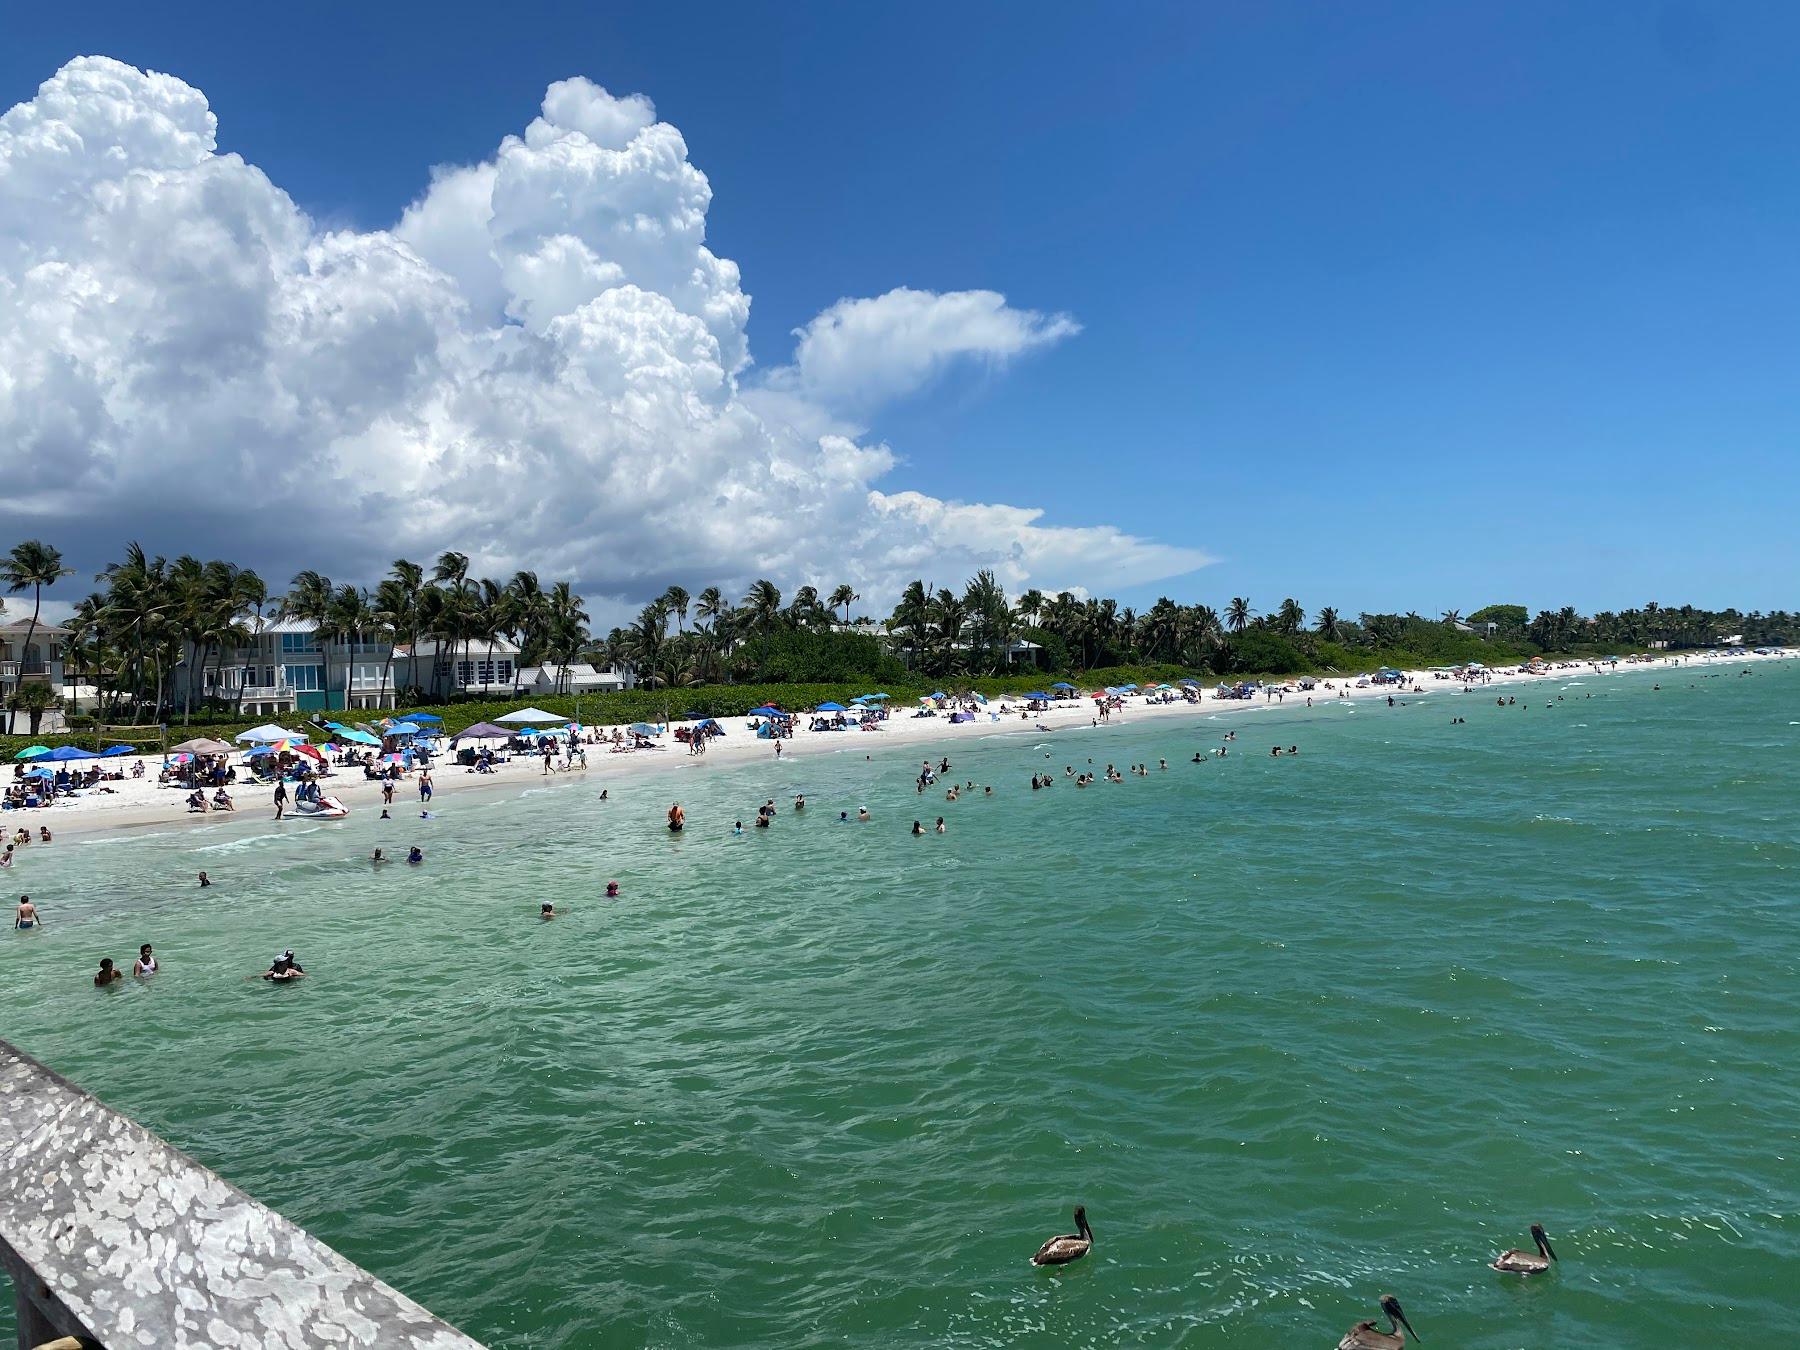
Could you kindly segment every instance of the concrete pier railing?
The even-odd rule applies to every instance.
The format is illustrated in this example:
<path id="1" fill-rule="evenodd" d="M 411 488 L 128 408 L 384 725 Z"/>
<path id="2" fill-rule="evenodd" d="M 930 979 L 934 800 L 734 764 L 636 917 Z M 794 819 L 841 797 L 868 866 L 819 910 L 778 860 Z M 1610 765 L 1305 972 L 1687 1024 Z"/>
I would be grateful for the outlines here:
<path id="1" fill-rule="evenodd" d="M 5 1042 L 0 1040 L 0 1257 L 17 1291 L 20 1347 L 91 1345 L 111 1350 L 231 1348 L 238 1350 L 348 1350 L 358 1346 L 400 1350 L 482 1350 L 475 1342 L 176 1149 Z"/>

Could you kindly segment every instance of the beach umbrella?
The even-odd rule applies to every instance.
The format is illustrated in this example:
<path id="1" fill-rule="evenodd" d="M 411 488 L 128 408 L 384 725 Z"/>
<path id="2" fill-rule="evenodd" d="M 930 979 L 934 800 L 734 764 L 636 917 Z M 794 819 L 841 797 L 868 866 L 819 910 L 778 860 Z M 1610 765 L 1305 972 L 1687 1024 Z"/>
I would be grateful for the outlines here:
<path id="1" fill-rule="evenodd" d="M 534 707 L 527 707 L 502 716 L 497 719 L 502 724 L 524 724 L 546 722 L 564 722 L 568 719 L 560 715 L 549 713 Z"/>
<path id="2" fill-rule="evenodd" d="M 233 739 L 239 743 L 271 743 L 284 740 L 303 739 L 296 734 L 273 724 L 264 724 L 241 733 Z"/>
<path id="3" fill-rule="evenodd" d="M 843 705 L 832 701 L 828 701 L 817 706 L 815 711 L 822 712 L 840 712 L 849 710 Z"/>
<path id="4" fill-rule="evenodd" d="M 875 692 L 859 696 L 860 699 L 869 700 L 888 700 L 892 697 L 884 692 Z"/>
<path id="5" fill-rule="evenodd" d="M 421 733 L 421 727 L 409 721 L 390 723 L 385 732 L 389 736 L 415 736 Z"/>
<path id="6" fill-rule="evenodd" d="M 1134 683 L 1129 683 L 1118 687 L 1121 692 L 1128 691 L 1136 691 L 1139 687 Z"/>
<path id="7" fill-rule="evenodd" d="M 39 766 L 26 770 L 24 774 L 25 777 L 33 777 L 49 779 L 54 778 L 54 771 L 46 767 Z"/>
<path id="8" fill-rule="evenodd" d="M 425 723 L 442 724 L 443 718 L 439 715 L 427 713 L 408 713 L 407 720 L 416 723 L 424 724 Z"/>
<path id="9" fill-rule="evenodd" d="M 178 752 L 184 751 L 199 754 L 218 754 L 229 753 L 232 747 L 229 743 L 203 737 L 185 741 L 171 748 Z"/>
<path id="10" fill-rule="evenodd" d="M 658 734 L 658 728 L 648 723 L 639 722 L 629 725 L 628 730 L 635 735 L 650 737 Z"/>
<path id="11" fill-rule="evenodd" d="M 940 700 L 946 698 L 947 694 L 942 691 L 938 691 L 926 697 L 935 700 Z"/>
<path id="12" fill-rule="evenodd" d="M 449 738 L 453 742 L 466 738 L 479 739 L 505 739 L 517 734 L 516 730 L 491 723 L 482 722 L 470 725 Z"/>
<path id="13" fill-rule="evenodd" d="M 1077 687 L 1068 682 L 1055 682 L 1049 688 L 1056 690 L 1064 690 L 1066 691 L 1073 690 Z"/>
<path id="14" fill-rule="evenodd" d="M 1046 693 L 1041 691 L 1031 691 L 1024 696 L 1031 700 L 1048 701 L 1050 696 Z"/>
<path id="15" fill-rule="evenodd" d="M 24 748 L 14 756 L 15 760 L 24 760 L 33 759 L 50 753 L 49 747 L 37 745 Z"/>
<path id="16" fill-rule="evenodd" d="M 51 761 L 66 761 L 99 758 L 98 754 L 71 746 L 61 746 L 50 751 L 40 758 Z"/>
<path id="17" fill-rule="evenodd" d="M 1199 681 L 1190 678 L 1185 678 L 1179 681 L 1182 686 L 1192 687 L 1200 687 Z"/>
<path id="18" fill-rule="evenodd" d="M 352 728 L 343 728 L 338 731 L 338 739 L 350 743 L 369 746 L 378 746 L 382 743 L 380 738 L 370 733 Z"/>
<path id="19" fill-rule="evenodd" d="M 135 747 L 123 744 L 110 746 L 102 752 L 102 757 L 114 757 L 134 753 Z M 228 750 L 230 746 L 224 746 L 224 750 Z"/>
<path id="20" fill-rule="evenodd" d="M 974 700 L 982 704 L 986 704 L 988 700 L 986 696 L 978 692 L 972 692 L 972 696 Z"/>

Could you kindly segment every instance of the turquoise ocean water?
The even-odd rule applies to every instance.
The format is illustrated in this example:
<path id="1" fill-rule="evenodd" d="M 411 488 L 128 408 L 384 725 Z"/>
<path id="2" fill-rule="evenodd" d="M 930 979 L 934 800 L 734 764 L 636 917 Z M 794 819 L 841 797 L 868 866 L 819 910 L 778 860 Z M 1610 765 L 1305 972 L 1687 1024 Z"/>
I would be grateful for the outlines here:
<path id="1" fill-rule="evenodd" d="M 1525 690 L 1526 709 L 1441 693 L 1397 707 L 1282 709 L 1046 735 L 967 736 L 946 744 L 953 775 L 996 789 L 953 804 L 912 792 L 920 752 L 829 742 L 781 764 L 615 782 L 526 782 L 480 797 L 447 776 L 435 820 L 274 826 L 262 820 L 31 850 L 8 879 L 43 903 L 45 929 L 0 940 L 0 1026 L 5 1034 L 491 1346 L 1324 1346 L 1393 1291 L 1428 1344 L 1470 1347 L 1776 1344 L 1797 1322 L 1800 987 L 1800 666 L 1575 679 Z M 1544 1222 L 1563 1262 L 1549 1279 L 1507 1282 L 1483 1264 Z M 1099 1238 L 1092 1258 L 1054 1274 L 1026 1262 L 1080 1202 Z M 96 992 L 88 977 L 101 954 L 125 962 L 148 939 L 166 964 L 155 981 Z M 1031 773 L 1150 762 L 1149 778 L 1031 793 Z M 250 978 L 289 944 L 314 978 L 283 989 Z M 418 841 L 427 864 L 370 870 L 367 850 Z M 783 806 L 775 829 L 729 835 L 769 795 Z M 691 828 L 672 840 L 661 821 L 677 781 Z M 1229 759 L 1186 762 L 1236 728 Z M 942 814 L 950 832 L 913 839 L 910 823 Z M 534 916 L 544 897 L 570 912 L 549 925 Z M 865 803 L 873 824 L 834 823 Z"/>

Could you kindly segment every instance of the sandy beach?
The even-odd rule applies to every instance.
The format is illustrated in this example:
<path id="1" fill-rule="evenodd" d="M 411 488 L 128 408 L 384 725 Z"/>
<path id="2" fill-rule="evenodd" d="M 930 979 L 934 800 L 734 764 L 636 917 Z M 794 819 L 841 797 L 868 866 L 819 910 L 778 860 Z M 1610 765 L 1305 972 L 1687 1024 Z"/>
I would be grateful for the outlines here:
<path id="1" fill-rule="evenodd" d="M 1288 713 L 1346 701 L 1361 703 L 1478 697 L 1495 690 L 1516 698 L 1580 677 L 1654 678 L 1702 668 L 1735 667 L 1792 658 L 1792 652 L 1699 653 L 1611 664 L 1576 661 L 1557 663 L 1540 672 L 1492 671 L 1466 695 L 1463 683 L 1422 673 L 1401 686 L 1358 684 L 1356 678 L 1321 678 L 1316 689 L 1301 691 L 1296 680 L 1248 700 L 1215 698 L 1209 689 L 1199 702 L 1153 703 L 1143 695 L 1130 695 L 1102 726 L 1139 725 L 1149 719 L 1166 720 L 1173 726 L 1217 716 L 1253 718 L 1258 712 L 1279 708 Z M 1096 711 L 1091 695 L 1060 700 L 1045 711 L 1027 714 L 1017 698 L 995 698 L 975 721 L 952 724 L 947 716 L 915 717 L 913 708 L 897 705 L 878 731 L 808 732 L 804 713 L 798 720 L 802 729 L 780 743 L 783 759 L 829 754 L 890 752 L 905 746 L 925 747 L 928 754 L 954 741 L 1018 732 L 1044 733 L 1092 726 Z M 185 806 L 186 790 L 157 785 L 158 756 L 146 755 L 146 777 L 105 784 L 114 792 L 86 791 L 42 809 L 8 813 L 5 829 L 48 826 L 55 836 L 88 836 L 149 826 L 219 823 L 219 813 L 190 813 Z M 551 775 L 553 782 L 576 778 L 606 782 L 637 775 L 698 773 L 774 757 L 776 743 L 756 737 L 743 716 L 719 719 L 727 734 L 711 741 L 704 755 L 693 755 L 669 734 L 658 739 L 659 749 L 614 753 L 604 746 L 588 747 L 587 767 Z M 491 774 L 478 774 L 443 757 L 433 766 L 434 808 L 476 793 L 512 788 L 544 778 L 541 758 L 516 754 Z M 337 768 L 323 785 L 356 815 L 380 810 L 380 783 L 364 779 L 360 770 Z M 263 820 L 272 817 L 271 786 L 240 784 L 229 789 L 240 817 Z M 397 785 L 395 815 L 417 809 L 416 773 Z M 123 758 L 127 771 L 137 757 Z"/>

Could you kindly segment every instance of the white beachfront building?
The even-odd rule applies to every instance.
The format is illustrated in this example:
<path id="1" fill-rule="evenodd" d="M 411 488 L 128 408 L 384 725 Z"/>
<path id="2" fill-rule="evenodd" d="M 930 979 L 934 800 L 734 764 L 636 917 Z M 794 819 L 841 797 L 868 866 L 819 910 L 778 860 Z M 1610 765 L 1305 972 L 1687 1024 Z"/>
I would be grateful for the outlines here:
<path id="1" fill-rule="evenodd" d="M 633 687 L 635 683 L 634 675 L 628 666 L 600 668 L 590 664 L 573 663 L 568 665 L 545 665 L 521 668 L 518 672 L 519 691 L 524 694 L 584 694 L 617 691 Z"/>
<path id="2" fill-rule="evenodd" d="M 290 618 L 253 619 L 249 641 L 229 651 L 192 654 L 178 666 L 174 676 L 177 702 L 190 687 L 195 697 L 223 699 L 248 715 L 273 716 L 288 712 L 392 706 L 396 691 L 413 685 L 429 699 L 463 691 L 511 697 L 518 689 L 518 646 L 506 638 L 455 645 L 431 639 L 394 647 L 391 665 L 386 641 L 337 639 L 321 644 L 313 621 Z"/>
<path id="3" fill-rule="evenodd" d="M 9 697 L 23 684 L 47 683 L 54 695 L 66 697 L 72 691 L 65 681 L 64 648 L 68 638 L 68 631 L 56 625 L 40 621 L 33 630 L 28 619 L 0 622 L 0 702 Z M 31 640 L 25 643 L 29 631 Z"/>

